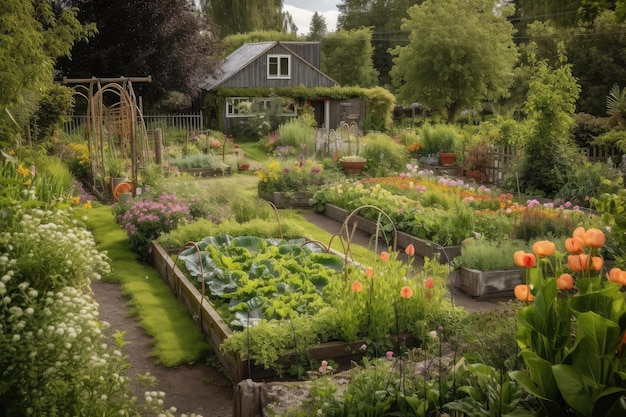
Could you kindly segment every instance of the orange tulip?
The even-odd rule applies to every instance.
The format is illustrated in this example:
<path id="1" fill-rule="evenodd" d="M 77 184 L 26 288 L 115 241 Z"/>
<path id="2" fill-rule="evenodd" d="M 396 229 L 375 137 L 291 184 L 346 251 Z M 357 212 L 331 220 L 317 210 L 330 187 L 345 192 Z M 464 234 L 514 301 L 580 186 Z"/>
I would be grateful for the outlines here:
<path id="1" fill-rule="evenodd" d="M 401 297 L 407 299 L 411 298 L 413 294 L 413 290 L 409 287 L 407 286 L 403 286 L 400 292 Z"/>
<path id="2" fill-rule="evenodd" d="M 565 241 L 565 246 L 566 250 L 571 254 L 575 254 L 574 255 L 582 253 L 584 249 L 584 241 L 582 238 L 578 237 L 574 237 L 572 238 L 567 238 Z"/>
<path id="3" fill-rule="evenodd" d="M 374 274 L 373 268 L 371 267 L 367 267 L 365 270 L 365 275 L 369 278 L 373 278 Z"/>
<path id="4" fill-rule="evenodd" d="M 521 301 L 529 301 L 529 302 L 534 300 L 534 296 L 531 292 L 531 288 L 528 285 L 522 284 L 518 285 L 514 288 L 514 293 L 516 298 Z"/>
<path id="5" fill-rule="evenodd" d="M 593 269 L 595 271 L 600 271 L 602 268 L 604 264 L 603 258 L 598 256 L 595 256 L 591 257 L 591 269 Z"/>
<path id="6" fill-rule="evenodd" d="M 585 231 L 584 227 L 580 226 L 575 229 L 572 235 L 572 237 L 578 237 L 584 240 L 585 232 Z"/>
<path id="7" fill-rule="evenodd" d="M 359 292 L 362 290 L 362 286 L 360 282 L 356 281 L 354 281 L 351 286 L 351 290 L 354 292 Z"/>
<path id="8" fill-rule="evenodd" d="M 612 268 L 608 274 L 607 275 L 608 280 L 612 282 L 620 283 L 622 285 L 626 285 L 626 271 L 624 271 L 619 268 Z"/>
<path id="9" fill-rule="evenodd" d="M 384 251 L 383 251 L 380 256 L 380 258 L 381 262 L 385 263 L 389 261 L 390 256 L 388 252 Z"/>
<path id="10" fill-rule="evenodd" d="M 600 248 L 604 246 L 606 239 L 604 233 L 600 230 L 596 228 L 591 228 L 586 231 L 584 238 L 584 241 L 586 245 L 592 248 Z"/>
<path id="11" fill-rule="evenodd" d="M 574 280 L 572 276 L 570 274 L 564 273 L 557 279 L 556 283 L 559 290 L 563 290 L 563 291 L 572 289 L 574 285 Z"/>
<path id="12" fill-rule="evenodd" d="M 431 277 L 429 277 L 429 278 L 425 280 L 424 284 L 427 289 L 431 289 L 434 288 L 434 279 Z"/>
<path id="13" fill-rule="evenodd" d="M 568 256 L 568 267 L 574 272 L 578 273 L 582 271 L 587 271 L 590 267 L 590 259 L 589 255 L 585 254 L 578 255 L 572 255 Z"/>
<path id="14" fill-rule="evenodd" d="M 553 255 L 555 251 L 555 244 L 547 240 L 539 241 L 534 243 L 532 248 L 534 253 L 540 258 L 549 257 Z"/>
<path id="15" fill-rule="evenodd" d="M 413 244 L 409 244 L 405 249 L 405 253 L 409 256 L 411 257 L 414 256 L 415 252 L 415 249 Z"/>
<path id="16" fill-rule="evenodd" d="M 515 265 L 522 267 L 524 266 L 524 257 L 525 253 L 523 250 L 519 250 L 514 253 L 514 261 Z"/>
<path id="17" fill-rule="evenodd" d="M 526 268 L 530 268 L 536 265 L 536 259 L 535 255 L 521 251 L 522 253 L 521 255 L 517 255 L 518 251 L 514 256 L 514 260 L 516 261 L 516 265 L 525 267 Z M 518 264 L 517 262 L 518 261 L 522 264 Z"/>

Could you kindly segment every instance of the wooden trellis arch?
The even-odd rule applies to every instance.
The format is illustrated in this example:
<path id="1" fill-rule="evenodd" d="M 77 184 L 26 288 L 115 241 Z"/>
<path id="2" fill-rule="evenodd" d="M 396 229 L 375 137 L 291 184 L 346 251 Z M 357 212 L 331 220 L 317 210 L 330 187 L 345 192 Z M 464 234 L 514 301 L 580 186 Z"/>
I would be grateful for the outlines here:
<path id="1" fill-rule="evenodd" d="M 88 79 L 63 79 L 63 84 L 74 84 L 87 90 L 86 95 L 75 88 L 76 93 L 87 100 L 87 116 L 84 128 L 84 136 L 87 142 L 91 161 L 92 175 L 92 184 L 96 187 L 100 186 L 102 190 L 106 189 L 105 184 L 106 169 L 104 160 L 108 157 L 130 158 L 132 177 L 130 181 L 136 190 L 138 170 L 140 166 L 144 167 L 152 163 L 149 146 L 147 139 L 147 132 L 142 113 L 132 86 L 132 82 L 151 82 L 151 77 L 135 77 L 101 78 L 92 77 Z M 116 96 L 115 100 L 109 100 L 114 104 L 106 105 L 105 96 L 112 95 Z"/>

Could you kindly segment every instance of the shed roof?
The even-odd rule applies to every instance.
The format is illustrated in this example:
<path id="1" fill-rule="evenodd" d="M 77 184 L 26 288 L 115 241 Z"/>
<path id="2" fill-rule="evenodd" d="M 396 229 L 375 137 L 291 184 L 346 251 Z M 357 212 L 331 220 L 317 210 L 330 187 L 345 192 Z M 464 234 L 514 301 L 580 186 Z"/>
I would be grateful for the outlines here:
<path id="1" fill-rule="evenodd" d="M 241 46 L 226 57 L 216 74 L 206 78 L 202 87 L 206 90 L 210 90 L 218 86 L 242 70 L 248 65 L 278 44 L 289 50 L 296 58 L 304 62 L 314 70 L 322 74 L 320 70 L 316 68 L 289 48 L 289 43 L 294 43 L 292 42 L 269 41 L 267 42 L 247 43 Z M 325 74 L 324 75 L 329 79 L 335 83 L 337 83 Z"/>

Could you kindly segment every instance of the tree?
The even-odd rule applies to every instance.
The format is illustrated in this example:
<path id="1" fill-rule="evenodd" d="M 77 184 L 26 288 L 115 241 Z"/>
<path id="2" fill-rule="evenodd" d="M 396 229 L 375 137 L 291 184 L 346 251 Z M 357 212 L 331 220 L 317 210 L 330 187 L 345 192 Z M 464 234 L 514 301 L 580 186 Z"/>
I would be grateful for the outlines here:
<path id="1" fill-rule="evenodd" d="M 84 39 L 93 34 L 95 28 L 91 25 L 82 26 L 76 18 L 77 9 L 55 7 L 57 3 L 44 0 L 4 0 L 0 13 L 0 143 L 12 143 L 17 127 L 5 109 L 13 115 L 19 125 L 25 125 L 29 119 L 37 110 L 39 99 L 52 87 L 53 75 L 53 64 L 58 57 L 68 54 L 72 45 L 76 40 Z"/>
<path id="2" fill-rule="evenodd" d="M 423 3 L 423 0 L 343 0 L 337 7 L 340 13 L 338 20 L 338 29 L 349 30 L 364 28 L 371 28 L 373 34 L 372 39 L 373 53 L 372 58 L 374 67 L 378 73 L 378 85 L 385 86 L 391 85 L 390 71 L 393 66 L 393 57 L 388 51 L 399 45 L 404 47 L 408 42 L 408 34 L 400 29 L 404 18 L 408 18 L 407 10 L 412 6 Z"/>
<path id="3" fill-rule="evenodd" d="M 371 30 L 363 28 L 363 29 L 347 31 L 341 30 L 327 35 L 324 39 L 321 45 L 322 54 L 321 61 L 321 67 L 324 72 L 338 82 L 341 86 L 358 86 L 366 88 L 377 85 L 377 73 L 373 66 L 372 61 Z"/>
<path id="4" fill-rule="evenodd" d="M 225 37 L 233 34 L 257 31 L 273 31 L 297 32 L 297 27 L 294 31 L 294 25 L 290 14 L 282 12 L 283 0 L 231 0 L 227 1 L 221 0 L 200 0 L 201 8 L 205 14 L 211 18 L 220 29 L 220 36 Z"/>
<path id="5" fill-rule="evenodd" d="M 64 75 L 71 77 L 89 77 L 152 76 L 152 84 L 135 85 L 135 91 L 149 101 L 158 99 L 168 91 L 177 91 L 192 95 L 199 91 L 201 80 L 216 70 L 218 60 L 221 56 L 222 47 L 211 21 L 203 18 L 197 10 L 186 0 L 141 0 L 130 2 L 123 0 L 104 2 L 97 0 L 74 0 L 76 5 L 80 7 L 79 19 L 83 22 L 96 22 L 98 29 L 98 36 L 88 43 L 77 43 L 72 50 L 72 59 L 60 62 L 58 67 Z"/>
<path id="6" fill-rule="evenodd" d="M 392 78 L 398 90 L 400 99 L 405 102 L 421 102 L 430 107 L 446 110 L 448 121 L 452 122 L 461 110 L 479 107 L 481 101 L 496 100 L 506 95 L 513 76 L 513 70 L 518 54 L 512 39 L 513 27 L 506 19 L 508 9 L 498 9 L 498 14 L 493 13 L 496 7 L 494 0 L 430 0 L 409 9 L 410 19 L 403 24 L 402 29 L 410 32 L 410 42 L 408 46 L 394 48 L 395 66 L 392 70 Z"/>
<path id="7" fill-rule="evenodd" d="M 313 41 L 319 41 L 323 39 L 327 35 L 328 31 L 326 22 L 324 16 L 321 15 L 316 11 L 312 17 L 309 29 L 309 34 L 307 37 L 308 40 Z"/>

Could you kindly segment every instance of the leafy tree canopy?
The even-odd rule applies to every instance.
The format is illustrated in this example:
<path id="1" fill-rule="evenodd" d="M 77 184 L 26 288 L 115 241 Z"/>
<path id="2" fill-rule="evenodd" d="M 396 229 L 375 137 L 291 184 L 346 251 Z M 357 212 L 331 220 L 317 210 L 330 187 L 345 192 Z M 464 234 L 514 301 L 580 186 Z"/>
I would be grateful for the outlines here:
<path id="1" fill-rule="evenodd" d="M 86 38 L 94 33 L 94 27 L 90 25 L 82 26 L 76 18 L 77 10 L 69 8 L 61 9 L 56 3 L 45 0 L 3 0 L 0 12 L 0 143 L 13 142 L 12 137 L 17 127 L 5 110 L 9 111 L 19 125 L 24 125 L 36 110 L 40 99 L 52 85 L 53 75 L 53 65 L 56 59 L 67 54 L 75 41 Z"/>
<path id="2" fill-rule="evenodd" d="M 410 32 L 410 44 L 404 47 L 398 46 L 393 50 L 395 66 L 392 70 L 392 77 L 400 98 L 404 103 L 421 102 L 431 107 L 447 110 L 448 121 L 453 121 L 461 110 L 479 107 L 481 101 L 495 100 L 506 95 L 513 76 L 513 69 L 518 57 L 517 49 L 513 42 L 513 27 L 505 18 L 511 11 L 507 8 L 500 8 L 495 15 L 496 2 L 492 0 L 428 0 L 409 9 L 410 17 L 401 28 Z"/>
<path id="3" fill-rule="evenodd" d="M 88 43 L 77 43 L 72 50 L 72 59 L 60 62 L 58 67 L 65 76 L 76 78 L 134 76 L 152 76 L 153 83 L 135 86 L 135 91 L 144 97 L 147 103 L 161 97 L 168 91 L 179 91 L 191 95 L 199 91 L 200 81 L 216 70 L 222 49 L 211 21 L 202 17 L 198 10 L 186 0 L 141 0 L 135 1 L 113 0 L 106 2 L 95 0 L 74 0 L 73 4 L 80 9 L 78 16 L 81 22 L 95 22 L 98 29 L 98 35 Z"/>
<path id="4" fill-rule="evenodd" d="M 338 29 L 349 30 L 364 28 L 371 28 L 373 33 L 372 40 L 372 45 L 374 49 L 372 58 L 374 67 L 379 74 L 378 85 L 391 85 L 391 78 L 389 73 L 393 65 L 393 58 L 388 51 L 398 45 L 405 46 L 408 42 L 407 34 L 400 29 L 404 18 L 408 18 L 407 10 L 412 6 L 423 3 L 423 0 L 343 0 L 337 7 L 340 13 L 338 20 Z"/>
<path id="5" fill-rule="evenodd" d="M 200 0 L 200 4 L 204 13 L 212 19 L 219 28 L 220 36 L 225 37 L 235 34 L 259 31 L 273 31 L 297 33 L 298 28 L 295 25 L 290 14 L 282 11 L 283 0 Z"/>
<path id="6" fill-rule="evenodd" d="M 346 31 L 342 30 L 328 34 L 324 39 L 321 46 L 322 50 L 322 54 L 321 65 L 322 71 L 334 79 L 342 86 L 358 86 L 366 88 L 377 85 L 377 73 L 372 64 L 372 51 L 371 38 L 372 34 L 370 29 L 362 28 L 362 29 Z"/>

